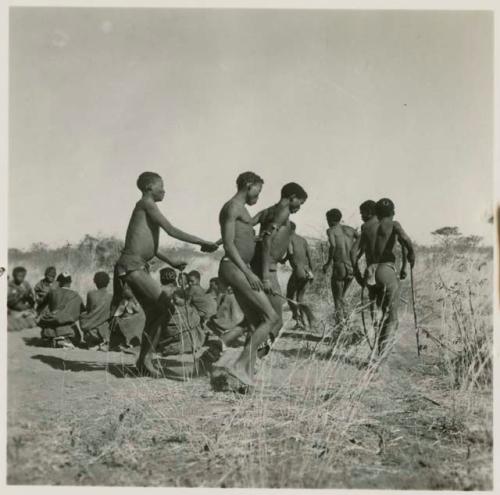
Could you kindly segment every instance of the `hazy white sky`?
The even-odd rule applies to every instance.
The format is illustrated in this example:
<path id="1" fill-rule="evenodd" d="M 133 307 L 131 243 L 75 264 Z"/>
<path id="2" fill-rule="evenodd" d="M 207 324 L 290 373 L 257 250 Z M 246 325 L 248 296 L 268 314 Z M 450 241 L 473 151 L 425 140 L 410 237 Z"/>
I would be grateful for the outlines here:
<path id="1" fill-rule="evenodd" d="M 52 244 L 77 241 L 85 234 L 106 233 L 123 237 L 131 210 L 140 193 L 135 187 L 136 176 L 145 169 L 159 172 L 166 180 L 167 196 L 161 208 L 176 226 L 213 240 L 219 235 L 217 217 L 222 204 L 234 191 L 236 174 L 250 169 L 264 176 L 265 184 L 258 208 L 276 201 L 282 184 L 293 180 L 303 184 L 310 198 L 295 219 L 299 231 L 307 235 L 324 235 L 326 209 L 340 207 L 348 224 L 359 225 L 358 205 L 365 199 L 393 198 L 398 217 L 412 237 L 421 242 L 430 241 L 430 231 L 445 225 L 458 225 L 462 231 L 491 238 L 491 227 L 486 221 L 492 202 L 492 127 L 493 61 L 492 16 L 484 12 L 406 12 L 264 11 L 13 8 L 10 19 L 10 106 L 9 247 L 26 247 L 37 240 Z"/>

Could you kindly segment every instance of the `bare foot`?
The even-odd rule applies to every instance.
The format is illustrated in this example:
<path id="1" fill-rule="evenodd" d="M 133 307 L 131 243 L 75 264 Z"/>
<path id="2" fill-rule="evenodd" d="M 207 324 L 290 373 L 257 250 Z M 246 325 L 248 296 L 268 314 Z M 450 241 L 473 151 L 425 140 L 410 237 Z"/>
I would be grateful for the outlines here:
<path id="1" fill-rule="evenodd" d="M 154 364 L 152 357 L 152 353 L 148 353 L 142 360 L 140 357 L 136 364 L 136 366 L 140 374 L 144 376 L 149 376 L 153 378 L 161 378 L 162 374 Z"/>

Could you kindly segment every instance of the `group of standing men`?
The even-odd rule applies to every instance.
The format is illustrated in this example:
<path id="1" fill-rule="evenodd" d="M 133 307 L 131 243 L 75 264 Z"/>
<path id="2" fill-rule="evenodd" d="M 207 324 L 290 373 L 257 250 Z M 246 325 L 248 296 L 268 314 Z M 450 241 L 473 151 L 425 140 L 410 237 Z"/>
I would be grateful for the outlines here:
<path id="1" fill-rule="evenodd" d="M 245 324 L 223 336 L 227 346 L 247 333 L 245 343 L 238 357 L 230 363 L 221 358 L 219 368 L 246 387 L 254 384 L 257 357 L 265 357 L 283 325 L 282 309 L 284 300 L 277 277 L 277 266 L 288 254 L 293 268 L 293 281 L 288 290 L 301 297 L 308 280 L 312 278 L 312 262 L 307 246 L 296 237 L 295 248 L 292 239 L 294 228 L 289 216 L 297 212 L 307 199 L 307 193 L 299 184 L 291 182 L 282 187 L 279 200 L 274 204 L 252 217 L 245 206 L 256 204 L 264 183 L 263 179 L 253 172 L 246 172 L 239 175 L 236 182 L 237 191 L 222 207 L 219 217 L 222 238 L 214 243 L 185 232 L 172 225 L 156 206 L 165 196 L 163 180 L 157 173 L 145 172 L 138 177 L 137 185 L 142 194 L 133 211 L 127 231 L 124 249 L 115 267 L 114 280 L 114 306 L 120 301 L 124 286 L 129 287 L 144 310 L 146 319 L 137 366 L 141 372 L 156 377 L 162 376 L 153 358 L 171 300 L 149 273 L 149 262 L 155 257 L 182 271 L 187 263 L 172 259 L 159 251 L 159 233 L 161 229 L 176 239 L 201 246 L 202 252 L 214 252 L 222 243 L 225 253 L 219 266 L 219 277 L 224 285 L 231 287 L 245 318 Z M 340 224 L 341 216 L 339 210 L 330 210 L 327 215 L 330 255 L 324 269 L 332 268 L 332 289 L 338 311 L 342 307 L 344 294 L 354 274 L 360 284 L 369 286 L 370 295 L 384 312 L 381 332 L 387 335 L 397 327 L 397 298 L 399 282 L 395 269 L 394 247 L 397 240 L 405 249 L 405 256 L 412 267 L 415 260 L 411 242 L 399 223 L 393 220 L 394 206 L 390 200 L 384 199 L 376 203 L 372 216 L 366 219 L 358 239 L 354 230 Z M 365 276 L 361 275 L 358 262 L 364 254 L 367 264 Z M 255 226 L 259 226 L 259 235 L 255 234 Z M 369 208 L 362 205 L 362 214 Z"/>

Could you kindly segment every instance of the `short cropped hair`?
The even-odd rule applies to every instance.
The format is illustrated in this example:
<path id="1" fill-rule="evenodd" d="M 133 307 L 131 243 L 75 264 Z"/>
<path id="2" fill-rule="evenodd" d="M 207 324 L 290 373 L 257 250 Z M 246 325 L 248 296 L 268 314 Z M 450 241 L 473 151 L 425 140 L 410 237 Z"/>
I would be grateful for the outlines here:
<path id="1" fill-rule="evenodd" d="M 72 282 L 72 278 L 70 274 L 67 272 L 62 272 L 64 273 L 60 273 L 57 278 L 57 282 L 61 285 L 67 285 L 71 283 Z"/>
<path id="2" fill-rule="evenodd" d="M 192 270 L 192 271 L 188 273 L 188 277 L 193 277 L 197 279 L 199 281 L 201 280 L 201 276 L 200 272 L 196 270 Z"/>
<path id="3" fill-rule="evenodd" d="M 173 285 L 177 286 L 177 276 L 176 272 L 173 268 L 167 267 L 164 268 L 159 271 L 160 275 L 160 279 L 166 284 L 164 285 Z"/>
<path id="4" fill-rule="evenodd" d="M 296 230 L 296 226 L 295 222 L 291 221 L 290 220 L 290 225 L 292 230 L 294 231 Z"/>
<path id="5" fill-rule="evenodd" d="M 14 277 L 18 274 L 24 273 L 25 275 L 27 272 L 27 271 L 25 267 L 21 266 L 18 266 L 13 269 L 13 275 Z"/>
<path id="6" fill-rule="evenodd" d="M 376 212 L 376 202 L 372 200 L 366 200 L 359 207 L 361 212 L 371 214 L 375 214 Z"/>
<path id="7" fill-rule="evenodd" d="M 330 209 L 326 214 L 327 220 L 331 221 L 338 222 L 341 220 L 342 216 L 342 214 L 340 210 L 335 208 L 334 209 Z"/>
<path id="8" fill-rule="evenodd" d="M 100 271 L 95 273 L 94 278 L 94 282 L 98 289 L 104 288 L 108 286 L 110 281 L 110 277 L 107 273 L 103 271 Z"/>
<path id="9" fill-rule="evenodd" d="M 47 276 L 52 273 L 55 275 L 56 275 L 56 268 L 54 266 L 51 266 L 47 267 L 44 273 L 45 276 Z"/>
<path id="10" fill-rule="evenodd" d="M 376 204 L 376 215 L 381 218 L 389 217 L 390 216 L 394 214 L 395 206 L 393 202 L 393 201 L 388 198 L 381 198 Z"/>
<path id="11" fill-rule="evenodd" d="M 160 175 L 154 172 L 144 172 L 139 175 L 139 176 L 137 180 L 137 186 L 141 192 L 142 192 L 146 191 L 148 187 L 152 185 L 156 181 L 161 179 Z"/>
<path id="12" fill-rule="evenodd" d="M 242 189 L 249 184 L 251 185 L 260 184 L 264 184 L 264 180 L 258 175 L 250 171 L 246 171 L 248 172 L 241 173 L 237 178 L 236 182 L 238 190 Z"/>
<path id="13" fill-rule="evenodd" d="M 289 198 L 295 195 L 299 199 L 306 200 L 308 196 L 305 190 L 298 184 L 294 182 L 290 182 L 283 186 L 281 190 L 281 198 Z"/>

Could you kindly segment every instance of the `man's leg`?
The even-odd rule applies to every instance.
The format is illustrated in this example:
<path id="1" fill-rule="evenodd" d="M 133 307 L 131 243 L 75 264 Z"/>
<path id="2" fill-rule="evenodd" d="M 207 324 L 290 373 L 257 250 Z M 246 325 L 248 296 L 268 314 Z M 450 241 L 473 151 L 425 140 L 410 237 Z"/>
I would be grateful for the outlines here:
<path id="1" fill-rule="evenodd" d="M 271 329 L 275 327 L 279 319 L 272 307 L 267 295 L 262 291 L 256 291 L 251 288 L 243 272 L 230 261 L 222 261 L 220 266 L 219 275 L 225 283 L 232 286 L 236 298 L 248 322 L 256 328 L 249 336 L 241 353 L 232 366 L 228 370 L 244 383 L 251 386 L 254 382 L 255 366 L 257 354 L 257 350 L 262 343 L 268 338 Z"/>
<path id="2" fill-rule="evenodd" d="M 380 289 L 382 299 L 378 301 L 382 310 L 382 319 L 379 332 L 378 345 L 378 352 L 379 356 L 389 353 L 394 343 L 395 336 L 398 326 L 399 285 L 399 281 L 395 271 L 390 267 L 386 265 L 380 265 L 377 270 L 376 276 L 377 284 Z"/>
<path id="3" fill-rule="evenodd" d="M 281 288 L 278 279 L 277 275 L 277 271 L 271 271 L 269 275 L 270 275 L 270 280 L 273 293 L 268 296 L 272 306 L 278 318 L 276 322 L 271 331 L 270 336 L 273 342 L 278 336 L 281 329 L 283 325 L 283 298 Z"/>
<path id="4" fill-rule="evenodd" d="M 291 275 L 288 281 L 286 291 L 286 297 L 293 300 L 295 297 L 297 289 L 297 279 L 295 269 Z M 289 307 L 292 313 L 292 317 L 298 324 L 298 314 L 296 305 L 292 304 L 293 303 L 288 302 Z"/>
<path id="5" fill-rule="evenodd" d="M 142 336 L 141 349 L 137 363 L 137 367 L 142 371 L 146 371 L 157 378 L 162 375 L 153 364 L 152 358 L 158 341 L 160 336 L 160 329 L 161 325 L 167 322 L 169 315 L 169 303 L 167 295 L 162 291 L 160 286 L 146 271 L 140 270 L 136 270 L 126 275 L 125 280 L 129 285 L 134 295 L 144 311 L 146 318 L 144 329 Z"/>
<path id="6" fill-rule="evenodd" d="M 334 263 L 332 271 L 332 277 L 331 281 L 333 298 L 334 298 L 335 310 L 336 315 L 338 319 L 342 320 L 345 318 L 344 297 L 343 299 L 345 281 L 347 276 L 347 272 L 344 263 Z"/>

